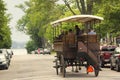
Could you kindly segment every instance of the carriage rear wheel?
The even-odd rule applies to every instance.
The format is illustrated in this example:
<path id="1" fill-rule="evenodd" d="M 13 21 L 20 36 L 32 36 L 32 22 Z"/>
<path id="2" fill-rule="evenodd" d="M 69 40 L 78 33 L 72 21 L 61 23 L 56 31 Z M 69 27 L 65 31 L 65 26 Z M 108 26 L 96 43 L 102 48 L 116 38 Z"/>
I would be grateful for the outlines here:
<path id="1" fill-rule="evenodd" d="M 55 63 L 56 65 L 56 73 L 58 76 L 58 72 L 59 64 L 58 66 L 58 61 L 57 59 Z"/>
<path id="2" fill-rule="evenodd" d="M 61 69 L 63 77 L 65 77 L 66 71 L 65 67 L 66 69 L 65 65 L 65 61 L 63 55 L 61 55 L 61 66 L 62 64 Z"/>
<path id="3" fill-rule="evenodd" d="M 99 73 L 99 68 L 95 69 L 97 68 L 93 67 L 94 69 L 95 76 L 97 77 Z M 87 73 L 88 74 L 89 74 L 88 70 Z M 88 68 L 88 67 L 87 66 L 87 68 Z M 91 70 L 91 72 L 92 72 L 92 71 Z"/>
<path id="4" fill-rule="evenodd" d="M 99 71 L 100 70 L 96 69 L 95 69 L 94 73 L 95 71 L 95 76 L 97 77 L 99 73 Z"/>
<path id="5" fill-rule="evenodd" d="M 95 67 L 94 66 L 94 71 L 96 78 L 98 75 L 100 70 L 99 66 Z"/>

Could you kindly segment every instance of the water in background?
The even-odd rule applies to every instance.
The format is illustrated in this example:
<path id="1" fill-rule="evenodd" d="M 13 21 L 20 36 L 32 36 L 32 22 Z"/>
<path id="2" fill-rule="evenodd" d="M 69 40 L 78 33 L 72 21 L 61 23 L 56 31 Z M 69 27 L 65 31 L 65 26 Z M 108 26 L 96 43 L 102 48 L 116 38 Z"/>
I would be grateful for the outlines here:
<path id="1" fill-rule="evenodd" d="M 16 55 L 27 55 L 27 50 L 25 49 L 8 49 L 7 48 L 8 52 L 13 51 L 13 54 Z"/>

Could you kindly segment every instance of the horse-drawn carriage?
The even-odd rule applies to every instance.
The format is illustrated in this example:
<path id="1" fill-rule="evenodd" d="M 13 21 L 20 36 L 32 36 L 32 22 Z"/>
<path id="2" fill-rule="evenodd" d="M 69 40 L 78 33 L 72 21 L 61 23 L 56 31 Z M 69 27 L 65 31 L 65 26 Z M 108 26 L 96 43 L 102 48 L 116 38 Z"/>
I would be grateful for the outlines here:
<path id="1" fill-rule="evenodd" d="M 51 24 L 53 28 L 53 33 L 54 37 L 53 39 L 54 43 L 53 41 L 54 46 L 54 50 L 56 53 L 55 65 L 54 68 L 56 68 L 56 72 L 58 76 L 59 72 L 62 73 L 63 77 L 65 77 L 67 71 L 66 70 L 67 67 L 70 66 L 72 67 L 72 71 L 74 66 L 76 67 L 76 70 L 74 71 L 77 71 L 81 69 L 80 67 L 83 66 L 85 66 L 88 74 L 89 72 L 88 68 L 92 69 L 92 72 L 94 69 L 95 75 L 96 76 L 98 76 L 100 68 L 99 61 L 100 44 L 99 43 L 99 35 L 97 34 L 93 35 L 89 35 L 88 33 L 88 29 L 90 29 L 92 25 L 93 25 L 97 22 L 98 23 L 102 20 L 104 19 L 101 17 L 90 15 L 74 15 L 76 16 L 72 16 L 55 21 L 51 23 Z M 58 30 L 62 29 L 58 27 L 60 27 L 60 24 L 64 23 L 68 23 L 70 22 L 79 22 L 85 25 L 85 30 L 86 34 L 83 34 L 79 36 L 72 36 L 68 37 L 64 34 L 62 38 L 56 38 L 60 32 Z"/>

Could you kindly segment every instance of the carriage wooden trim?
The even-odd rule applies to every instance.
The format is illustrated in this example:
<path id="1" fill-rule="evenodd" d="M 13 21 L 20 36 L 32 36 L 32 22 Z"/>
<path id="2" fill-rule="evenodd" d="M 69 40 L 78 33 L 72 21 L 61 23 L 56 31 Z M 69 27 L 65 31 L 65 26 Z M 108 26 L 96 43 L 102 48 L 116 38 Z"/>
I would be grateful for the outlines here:
<path id="1" fill-rule="evenodd" d="M 61 52 L 63 51 L 63 42 L 54 42 L 54 51 Z"/>
<path id="2" fill-rule="evenodd" d="M 82 35 L 78 37 L 78 41 L 81 41 L 85 43 L 87 42 L 90 43 L 97 43 L 98 41 L 98 35 L 94 34 L 95 35 L 85 34 L 87 35 Z"/>

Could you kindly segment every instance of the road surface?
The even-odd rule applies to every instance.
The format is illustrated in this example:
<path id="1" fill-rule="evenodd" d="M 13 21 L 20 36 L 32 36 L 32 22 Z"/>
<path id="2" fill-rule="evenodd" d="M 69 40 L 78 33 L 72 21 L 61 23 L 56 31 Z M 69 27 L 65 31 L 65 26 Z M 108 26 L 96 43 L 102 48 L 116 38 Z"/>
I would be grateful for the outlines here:
<path id="1" fill-rule="evenodd" d="M 14 55 L 11 61 L 11 65 L 10 65 L 8 70 L 0 70 L 0 80 L 120 80 L 120 72 L 112 71 L 108 68 L 102 68 L 102 72 L 101 70 L 98 77 L 96 77 L 95 78 L 94 73 L 91 73 L 87 75 L 86 72 L 85 68 L 83 67 L 82 66 L 82 70 L 77 73 L 73 72 L 72 73 L 70 67 L 68 68 L 67 69 L 66 77 L 64 79 L 61 74 L 57 75 L 56 74 L 54 67 L 53 69 L 54 62 L 53 64 L 54 56 L 52 55 L 37 55 L 31 54 L 33 55 Z"/>

